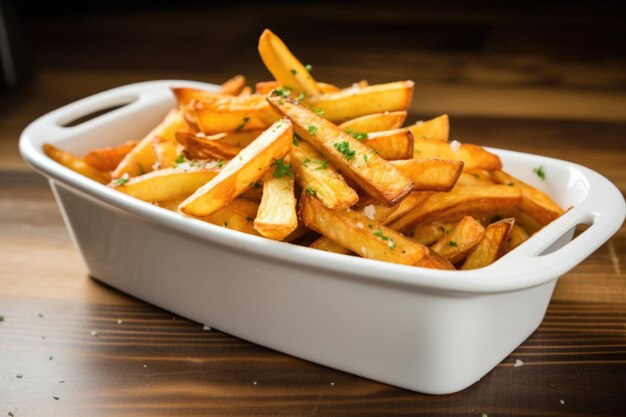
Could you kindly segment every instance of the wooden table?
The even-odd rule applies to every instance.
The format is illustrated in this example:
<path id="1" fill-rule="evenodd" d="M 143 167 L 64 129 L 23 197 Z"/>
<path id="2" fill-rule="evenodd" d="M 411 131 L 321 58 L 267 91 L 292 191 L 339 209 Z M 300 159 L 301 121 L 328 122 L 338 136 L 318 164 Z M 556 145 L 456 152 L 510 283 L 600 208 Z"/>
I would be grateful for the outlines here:
<path id="1" fill-rule="evenodd" d="M 626 227 L 558 283 L 546 316 L 538 330 L 504 361 L 473 386 L 455 395 L 429 396 L 390 387 L 271 351 L 181 318 L 127 296 L 90 279 L 70 241 L 45 180 L 25 166 L 17 152 L 17 136 L 31 119 L 64 104 L 109 87 L 139 80 L 174 77 L 218 82 L 231 74 L 243 71 L 255 81 L 268 77 L 254 55 L 254 29 L 248 35 L 224 39 L 244 51 L 241 56 L 213 67 L 200 60 L 199 66 L 125 67 L 98 60 L 94 51 L 82 44 L 47 52 L 44 40 L 39 43 L 41 65 L 32 84 L 0 98 L 0 284 L 0 416 L 261 415 L 346 415 L 537 416 L 624 416 L 626 411 Z M 325 50 L 308 45 L 305 49 L 321 79 L 343 85 L 359 77 L 376 82 L 413 77 L 417 82 L 411 121 L 447 111 L 452 119 L 452 137 L 463 141 L 553 156 L 586 165 L 614 181 L 623 193 L 626 188 L 626 92 L 619 80 L 624 66 L 603 63 L 557 62 L 544 57 L 499 55 L 488 59 L 470 54 L 352 49 L 343 51 L 340 59 L 325 59 Z M 133 32 L 133 18 L 91 18 L 74 25 L 96 37 L 119 24 Z M 105 48 L 113 57 L 133 59 L 131 52 L 151 43 L 146 35 L 131 48 L 123 48 L 124 36 Z M 70 31 L 62 20 L 36 22 L 40 40 L 49 30 Z M 59 66 L 51 57 L 68 58 L 79 50 L 84 62 Z M 595 86 L 580 87 L 581 74 L 595 74 Z M 162 25 L 181 17 L 174 14 L 156 14 Z M 562 81 L 551 86 L 536 81 L 549 75 Z M 524 366 L 512 366 L 519 358 Z M 99 63 L 90 66 L 89 56 Z"/>

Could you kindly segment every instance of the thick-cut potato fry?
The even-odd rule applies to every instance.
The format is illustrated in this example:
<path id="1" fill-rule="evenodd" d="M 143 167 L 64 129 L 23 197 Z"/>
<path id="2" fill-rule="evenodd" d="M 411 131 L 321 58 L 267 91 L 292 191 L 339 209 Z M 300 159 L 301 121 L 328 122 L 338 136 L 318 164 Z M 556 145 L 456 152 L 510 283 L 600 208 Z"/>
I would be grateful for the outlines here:
<path id="1" fill-rule="evenodd" d="M 461 269 L 465 270 L 481 268 L 486 266 L 496 261 L 499 257 L 503 255 L 511 228 L 514 224 L 514 219 L 509 218 L 490 224 L 485 230 L 485 234 L 480 242 L 467 257 L 462 266 Z"/>
<path id="2" fill-rule="evenodd" d="M 212 141 L 226 144 L 235 146 L 239 148 L 243 148 L 247 146 L 259 136 L 263 133 L 263 130 L 259 129 L 257 130 L 241 131 L 220 133 L 211 135 L 205 137 Z"/>
<path id="3" fill-rule="evenodd" d="M 281 39 L 269 30 L 265 29 L 260 38 L 258 47 L 259 53 L 266 67 L 278 82 L 283 86 L 289 86 L 300 92 L 304 92 L 308 95 L 312 95 L 320 93 L 320 89 L 308 70 L 304 66 L 290 51 Z"/>
<path id="4" fill-rule="evenodd" d="M 522 198 L 520 191 L 511 187 L 500 185 L 490 185 L 492 186 L 477 187 L 457 186 L 447 193 L 434 193 L 421 205 L 390 224 L 390 227 L 400 231 L 403 231 L 421 222 L 436 220 L 457 220 L 466 215 L 476 216 L 480 214 L 491 213 L 515 207 L 521 202 Z"/>
<path id="5" fill-rule="evenodd" d="M 425 159 L 410 159 L 390 161 L 392 165 L 414 182 L 414 191 L 449 191 L 454 187 L 463 169 L 463 162 L 456 160 L 449 160 L 437 158 L 427 158 Z"/>
<path id="6" fill-rule="evenodd" d="M 234 212 L 244 216 L 251 221 L 252 221 L 256 218 L 260 203 L 258 201 L 246 198 L 241 198 L 241 197 L 232 201 L 227 207 Z"/>
<path id="7" fill-rule="evenodd" d="M 416 139 L 429 139 L 434 140 L 447 141 L 449 137 L 449 119 L 447 114 L 445 114 L 427 121 L 416 122 L 418 123 L 406 127 L 406 129 L 410 130 Z"/>
<path id="8" fill-rule="evenodd" d="M 367 133 L 392 130 L 401 128 L 407 116 L 407 111 L 386 111 L 386 112 L 371 114 L 355 118 L 342 123 L 338 126 L 342 129 L 348 132 Z"/>
<path id="9" fill-rule="evenodd" d="M 362 140 L 363 144 L 376 151 L 379 156 L 386 160 L 405 159 L 412 158 L 414 148 L 412 135 L 408 130 L 402 129 L 398 129 L 394 130 L 369 133 L 366 138 Z"/>
<path id="10" fill-rule="evenodd" d="M 306 226 L 350 249 L 363 257 L 402 264 L 441 269 L 454 269 L 449 263 L 426 247 L 414 241 L 391 229 L 370 220 L 362 214 L 348 209 L 340 211 L 330 210 L 314 197 L 303 192 L 300 202 L 299 213 L 301 219 Z"/>
<path id="11" fill-rule="evenodd" d="M 498 170 L 490 173 L 491 176 L 497 183 L 518 188 L 521 190 L 523 198 L 519 208 L 524 212 L 536 220 L 542 225 L 546 225 L 564 213 L 561 207 L 552 200 L 549 196 L 537 189 L 502 171 Z"/>
<path id="12" fill-rule="evenodd" d="M 443 236 L 448 233 L 454 228 L 455 224 L 454 222 L 428 221 L 418 224 L 415 228 L 412 234 L 413 239 L 425 245 L 430 246 Z"/>
<path id="13" fill-rule="evenodd" d="M 138 141 L 129 141 L 120 145 L 112 147 L 93 149 L 83 156 L 83 161 L 97 170 L 105 172 L 112 171 L 118 166 L 121 161 L 138 143 Z"/>
<path id="14" fill-rule="evenodd" d="M 460 222 L 455 225 L 451 232 L 442 236 L 431 248 L 454 265 L 464 259 L 479 243 L 485 234 L 485 228 L 471 216 L 465 216 Z"/>
<path id="15" fill-rule="evenodd" d="M 238 95 L 239 97 L 243 97 L 252 95 L 253 93 L 253 91 L 251 87 L 249 86 L 245 86 L 240 92 Z"/>
<path id="16" fill-rule="evenodd" d="M 159 137 L 167 141 L 175 142 L 175 136 L 176 132 L 189 132 L 191 129 L 180 111 L 175 108 L 167 114 L 162 122 L 145 136 L 124 158 L 116 168 L 112 174 L 112 178 L 119 178 L 126 174 L 132 177 L 150 172 L 156 160 L 152 145 L 154 137 Z"/>
<path id="17" fill-rule="evenodd" d="M 281 84 L 277 81 L 264 81 L 256 83 L 255 90 L 256 94 L 268 94 L 272 92 L 272 90 L 280 88 Z M 322 82 L 317 82 L 317 85 L 321 92 L 323 93 L 340 91 L 339 87 L 334 85 Z"/>
<path id="18" fill-rule="evenodd" d="M 407 111 L 411 101 L 414 85 L 413 81 L 400 81 L 385 84 L 375 85 L 359 88 L 351 88 L 332 93 L 325 93 L 310 97 L 307 101 L 309 105 L 324 112 L 324 117 L 333 122 L 343 122 L 361 116 L 388 111 Z"/>
<path id="19" fill-rule="evenodd" d="M 80 158 L 68 152 L 62 150 L 50 144 L 46 143 L 43 146 L 44 153 L 49 157 L 62 165 L 87 177 L 100 183 L 105 184 L 110 181 L 110 175 L 106 172 L 99 171 L 86 163 Z"/>
<path id="20" fill-rule="evenodd" d="M 351 179 L 370 195 L 390 205 L 399 202 L 410 192 L 413 186 L 413 182 L 402 174 L 389 163 L 376 154 L 370 149 L 332 123 L 311 111 L 292 99 L 273 96 L 267 99 L 273 107 L 291 120 L 297 133 L 324 154 L 343 174 Z"/>
<path id="21" fill-rule="evenodd" d="M 293 171 L 297 181 L 301 188 L 310 194 L 315 195 L 329 208 L 336 210 L 347 208 L 355 204 L 359 198 L 356 192 L 351 188 L 347 184 L 343 178 L 328 161 L 321 156 L 313 146 L 303 141 L 297 141 L 297 138 L 289 153 Z"/>
<path id="22" fill-rule="evenodd" d="M 207 217 L 199 217 L 198 219 L 233 230 L 257 236 L 261 235 L 254 229 L 252 220 L 232 210 L 228 207 L 224 207 Z"/>
<path id="23" fill-rule="evenodd" d="M 185 149 L 185 154 L 188 159 L 231 159 L 237 155 L 242 149 L 234 145 L 219 141 L 225 134 L 220 134 L 209 136 L 202 136 L 198 134 L 180 132 L 176 134 L 176 139 L 181 146 Z"/>
<path id="24" fill-rule="evenodd" d="M 208 216 L 225 206 L 248 189 L 251 185 L 256 183 L 269 169 L 272 162 L 285 156 L 289 151 L 292 143 L 293 133 L 292 123 L 287 119 L 282 119 L 275 123 L 247 147 L 240 152 L 238 156 L 226 164 L 215 178 L 199 189 L 178 207 L 184 213 L 196 216 Z"/>
<path id="25" fill-rule="evenodd" d="M 489 171 L 481 170 L 463 170 L 457 182 L 458 185 L 465 186 L 478 186 L 491 185 L 496 184 L 490 177 Z"/>
<path id="26" fill-rule="evenodd" d="M 506 254 L 507 253 L 514 249 L 521 244 L 527 240 L 529 236 L 526 230 L 518 224 L 514 224 L 510 232 L 507 242 L 505 250 Z"/>
<path id="27" fill-rule="evenodd" d="M 210 134 L 265 129 L 275 122 L 278 118 L 266 101 L 263 95 L 255 95 L 240 97 L 227 96 L 208 100 L 193 101 L 184 107 L 185 117 L 203 133 Z"/>
<path id="28" fill-rule="evenodd" d="M 349 249 L 326 237 L 326 236 L 322 236 L 315 241 L 308 247 L 329 252 L 341 254 L 350 254 L 352 251 Z"/>
<path id="29" fill-rule="evenodd" d="M 216 176 L 220 171 L 215 162 L 199 163 L 194 163 L 194 167 L 189 163 L 183 163 L 175 167 L 157 170 L 146 174 L 128 179 L 124 177 L 113 181 L 110 185 L 119 191 L 144 201 L 151 202 L 158 202 L 187 197 Z"/>
<path id="30" fill-rule="evenodd" d="M 254 228 L 262 235 L 268 238 L 276 240 L 282 240 L 297 228 L 298 223 L 297 219 L 296 206 L 297 201 L 294 192 L 294 180 L 292 172 L 281 172 L 286 166 L 282 159 L 274 162 L 275 167 L 265 175 L 263 183 L 263 193 L 261 203 L 256 217 L 254 221 Z"/>
<path id="31" fill-rule="evenodd" d="M 175 97 L 177 102 L 180 109 L 182 109 L 193 101 L 214 100 L 220 98 L 228 98 L 230 95 L 219 92 L 203 90 L 194 88 L 182 87 L 172 87 L 171 90 Z"/>
<path id="32" fill-rule="evenodd" d="M 236 75 L 225 82 L 221 86 L 220 92 L 223 94 L 235 96 L 239 95 L 245 87 L 246 83 L 246 78 L 242 75 Z"/>
<path id="33" fill-rule="evenodd" d="M 159 207 L 161 207 L 170 211 L 177 212 L 178 212 L 178 205 L 185 199 L 183 198 L 175 198 L 175 199 L 157 202 L 153 202 L 153 204 Z"/>
<path id="34" fill-rule="evenodd" d="M 173 142 L 169 140 L 166 140 L 160 137 L 154 137 L 152 145 L 155 156 L 158 169 L 168 168 L 174 166 L 178 157 L 177 146 L 176 142 Z M 197 158 L 200 159 L 207 159 L 205 158 Z"/>
<path id="35" fill-rule="evenodd" d="M 414 137 L 414 158 L 429 158 L 436 157 L 446 159 L 460 160 L 464 162 L 464 169 L 469 170 L 481 169 L 492 170 L 499 169 L 503 166 L 498 156 L 489 152 L 483 148 L 477 145 L 467 144 L 463 144 L 454 141 L 449 143 L 440 140 L 420 139 Z"/>

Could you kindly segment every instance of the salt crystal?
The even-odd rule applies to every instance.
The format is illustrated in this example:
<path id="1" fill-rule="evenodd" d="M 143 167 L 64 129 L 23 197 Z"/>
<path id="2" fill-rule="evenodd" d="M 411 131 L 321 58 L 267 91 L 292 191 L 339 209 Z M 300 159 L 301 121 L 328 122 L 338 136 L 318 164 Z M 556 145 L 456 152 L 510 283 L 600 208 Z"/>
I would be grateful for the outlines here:
<path id="1" fill-rule="evenodd" d="M 370 219 L 374 219 L 374 218 L 376 211 L 375 207 L 371 204 L 363 208 L 363 213 L 366 217 Z"/>
<path id="2" fill-rule="evenodd" d="M 211 327 L 207 325 L 204 325 L 203 328 L 204 331 L 211 331 Z"/>
<path id="3" fill-rule="evenodd" d="M 97 337 L 98 335 L 97 331 L 93 330 L 90 332 L 91 336 Z"/>
<path id="4" fill-rule="evenodd" d="M 515 364 L 514 362 L 514 367 L 519 367 L 523 365 L 524 364 L 522 360 L 518 359 L 517 358 Z"/>
<path id="5" fill-rule="evenodd" d="M 361 228 L 365 228 L 364 227 L 363 223 L 359 222 L 357 223 L 357 227 L 363 229 Z"/>
<path id="6" fill-rule="evenodd" d="M 455 154 L 459 152 L 459 147 L 460 149 L 461 144 L 459 141 L 455 140 L 453 140 L 449 145 L 451 149 Z"/>

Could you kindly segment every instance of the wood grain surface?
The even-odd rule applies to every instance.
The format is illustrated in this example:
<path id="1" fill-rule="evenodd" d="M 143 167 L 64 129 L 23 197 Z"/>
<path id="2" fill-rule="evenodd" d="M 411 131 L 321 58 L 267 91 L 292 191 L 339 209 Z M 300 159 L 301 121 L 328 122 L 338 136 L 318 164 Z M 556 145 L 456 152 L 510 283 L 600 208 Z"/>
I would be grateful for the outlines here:
<path id="1" fill-rule="evenodd" d="M 69 238 L 46 181 L 23 163 L 17 152 L 17 137 L 26 124 L 41 114 L 82 97 L 121 84 L 155 78 L 179 78 L 218 82 L 239 71 L 256 81 L 268 78 L 254 53 L 258 26 L 268 23 L 249 11 L 240 16 L 241 31 L 224 33 L 218 44 L 208 33 L 220 32 L 212 25 L 197 29 L 205 17 L 215 26 L 228 12 L 219 10 L 210 16 L 191 12 L 132 14 L 84 17 L 78 20 L 40 18 L 30 21 L 38 65 L 34 81 L 20 90 L 0 95 L 0 391 L 0 416 L 279 416 L 389 416 L 393 415 L 484 416 L 626 416 L 626 226 L 580 265 L 559 280 L 545 319 L 537 331 L 507 358 L 472 387 L 453 395 L 429 396 L 391 387 L 271 351 L 187 320 L 120 293 L 89 278 Z M 303 38 L 303 52 L 323 80 L 345 85 L 364 77 L 374 82 L 411 78 L 418 82 L 410 120 L 425 118 L 446 111 L 451 115 L 452 139 L 546 155 L 580 163 L 600 172 L 626 192 L 626 92 L 623 62 L 554 59 L 554 55 L 506 54 L 497 52 L 486 57 L 452 50 L 416 52 L 403 44 L 385 49 L 379 41 L 370 48 L 324 43 L 325 48 Z M 141 60 L 156 60 L 153 38 L 165 45 L 175 58 L 192 57 L 178 64 L 144 65 Z M 205 58 L 189 63 L 205 43 L 217 58 L 211 67 Z M 167 40 L 158 28 L 187 22 L 176 38 Z M 51 33 L 67 41 L 62 48 L 48 38 Z M 99 50 L 88 48 L 89 43 L 104 40 Z M 226 59 L 233 47 L 242 52 Z M 124 36 L 114 28 L 126 28 Z"/>

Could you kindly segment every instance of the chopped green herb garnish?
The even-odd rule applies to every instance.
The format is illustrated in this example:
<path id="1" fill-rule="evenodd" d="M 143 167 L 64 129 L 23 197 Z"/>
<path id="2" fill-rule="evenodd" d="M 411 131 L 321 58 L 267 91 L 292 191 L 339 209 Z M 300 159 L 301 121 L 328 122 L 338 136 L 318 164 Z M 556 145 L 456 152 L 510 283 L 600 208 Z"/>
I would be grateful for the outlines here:
<path id="1" fill-rule="evenodd" d="M 308 128 L 308 133 L 311 135 L 315 135 L 315 134 L 317 130 L 317 126 L 313 125 L 309 125 Z"/>
<path id="2" fill-rule="evenodd" d="M 393 250 L 396 248 L 395 240 L 391 239 L 389 241 L 389 248 Z"/>
<path id="3" fill-rule="evenodd" d="M 306 70 L 310 73 L 311 72 L 313 68 L 311 64 L 307 64 L 304 66 Z"/>
<path id="4" fill-rule="evenodd" d="M 298 147 L 299 147 L 299 142 L 296 136 L 294 135 L 293 139 L 292 140 L 292 145 Z"/>
<path id="5" fill-rule="evenodd" d="M 389 243 L 388 245 L 391 250 L 395 249 L 396 245 L 394 240 L 389 238 L 389 237 L 384 235 L 383 231 L 380 229 L 378 229 L 372 232 L 375 236 L 376 236 L 380 238 L 384 241 L 389 241 Z"/>
<path id="6" fill-rule="evenodd" d="M 42 313 L 39 313 L 37 314 L 39 318 L 43 318 L 44 317 Z"/>
<path id="7" fill-rule="evenodd" d="M 363 154 L 363 160 L 364 160 L 367 165 L 368 163 L 368 158 L 367 154 Z"/>
<path id="8" fill-rule="evenodd" d="M 533 171 L 540 179 L 541 181 L 545 181 L 546 177 L 546 176 L 543 165 L 535 168 L 534 167 Z"/>
<path id="9" fill-rule="evenodd" d="M 181 154 L 176 158 L 175 162 L 176 164 L 180 164 L 184 162 L 185 160 L 185 158 L 183 154 Z"/>
<path id="10" fill-rule="evenodd" d="M 51 356 L 50 355 L 49 360 L 51 360 L 55 357 Z"/>
<path id="11" fill-rule="evenodd" d="M 287 87 L 281 87 L 283 88 L 278 88 L 271 91 L 271 95 L 284 97 L 288 97 L 291 95 L 292 89 L 291 89 Z"/>
<path id="12" fill-rule="evenodd" d="M 3 322 L 4 320 L 4 316 L 0 315 L 0 322 Z"/>
<path id="13" fill-rule="evenodd" d="M 333 145 L 337 151 L 343 154 L 347 160 L 350 160 L 354 158 L 356 151 L 351 149 L 350 148 L 348 141 L 344 141 L 339 143 L 334 143 Z"/>
<path id="14" fill-rule="evenodd" d="M 507 186 L 513 186 L 516 184 L 513 182 L 509 182 L 508 181 Z"/>
<path id="15" fill-rule="evenodd" d="M 438 230 L 445 234 L 447 233 L 446 229 L 442 226 L 440 226 L 439 225 Z"/>
<path id="16" fill-rule="evenodd" d="M 301 93 L 294 99 L 299 102 L 303 100 L 305 97 L 306 99 L 306 95 L 305 93 Z"/>
<path id="17" fill-rule="evenodd" d="M 313 196 L 317 195 L 316 194 L 316 190 L 312 189 L 314 188 L 308 187 L 304 189 L 304 191 Z"/>
<path id="18" fill-rule="evenodd" d="M 324 116 L 325 115 L 325 111 L 324 110 L 313 107 L 309 108 L 315 113 L 320 116 Z"/>
<path id="19" fill-rule="evenodd" d="M 219 168 L 223 167 L 225 161 L 223 159 L 219 159 L 215 162 L 217 162 L 217 167 Z"/>
<path id="20" fill-rule="evenodd" d="M 271 166 L 275 166 L 275 169 L 272 175 L 276 178 L 281 178 L 286 176 L 290 177 L 294 176 L 291 170 L 291 164 L 285 164 L 284 162 L 284 158 L 279 158 L 281 159 L 276 159 L 271 165 Z"/>
<path id="21" fill-rule="evenodd" d="M 296 73 L 298 72 L 294 69 L 291 69 L 290 72 L 294 75 L 298 74 Z"/>
<path id="22" fill-rule="evenodd" d="M 316 160 L 312 160 L 308 158 L 307 158 L 303 161 L 302 165 L 306 167 L 308 167 L 309 162 L 310 163 L 314 163 L 318 165 L 319 166 L 315 168 L 315 170 L 319 170 L 326 169 L 328 166 L 328 161 L 324 160 L 325 161 Z"/>
<path id="23" fill-rule="evenodd" d="M 61 398 L 57 396 L 53 396 L 54 401 L 55 400 L 59 400 Z"/>
<path id="24" fill-rule="evenodd" d="M 242 130 L 245 125 L 250 119 L 250 117 L 244 117 L 242 122 L 235 130 L 235 131 L 239 131 Z"/>
<path id="25" fill-rule="evenodd" d="M 122 185 L 130 181 L 129 180 L 129 179 L 125 177 L 120 177 L 115 181 L 115 185 Z"/>
<path id="26" fill-rule="evenodd" d="M 457 247 L 457 245 L 458 247 L 457 242 L 453 241 L 449 241 L 447 244 L 447 245 L 453 247 Z"/>
<path id="27" fill-rule="evenodd" d="M 354 138 L 358 140 L 363 140 L 368 138 L 368 134 L 365 132 L 355 132 L 351 129 L 350 129 L 346 132 L 348 133 Z"/>
<path id="28" fill-rule="evenodd" d="M 251 182 L 249 185 L 249 187 L 257 189 L 261 188 L 263 186 L 258 182 Z"/>

